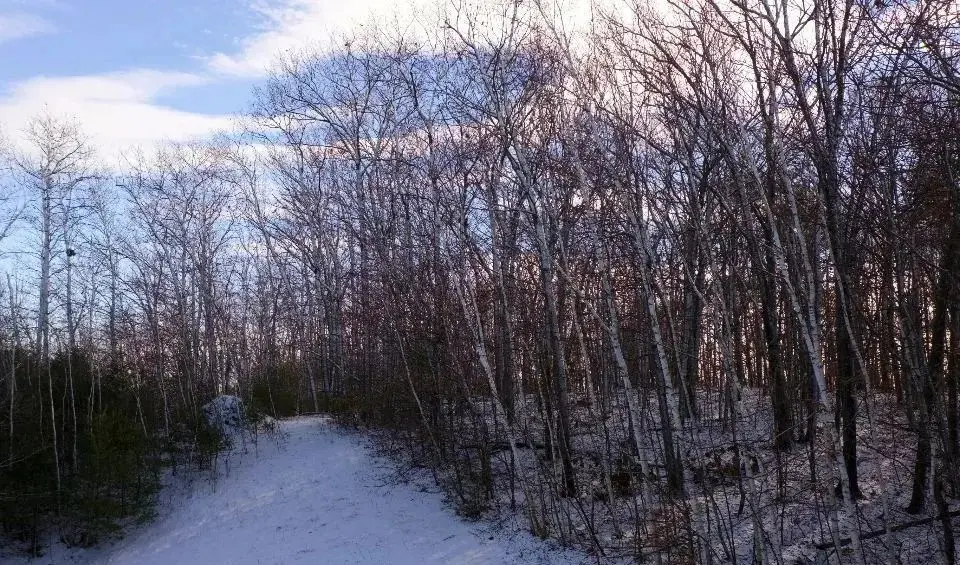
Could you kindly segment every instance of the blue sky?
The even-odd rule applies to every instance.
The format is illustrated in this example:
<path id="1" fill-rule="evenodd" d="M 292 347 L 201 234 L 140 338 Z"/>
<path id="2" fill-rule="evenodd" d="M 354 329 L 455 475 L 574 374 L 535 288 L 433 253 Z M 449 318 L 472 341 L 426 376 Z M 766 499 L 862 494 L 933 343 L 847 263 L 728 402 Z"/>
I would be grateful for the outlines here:
<path id="1" fill-rule="evenodd" d="M 258 23 L 257 14 L 236 1 L 226 0 L 206 0 L 199 2 L 183 0 L 60 0 L 56 2 L 0 0 L 0 4 L 8 14 L 19 14 L 22 19 L 32 18 L 44 21 L 48 27 L 17 41 L 10 40 L 0 45 L 5 63 L 0 70 L 2 81 L 22 80 L 38 73 L 54 75 L 97 74 L 130 67 L 189 68 L 200 71 L 200 62 L 192 59 L 211 52 L 231 50 L 238 38 L 250 33 Z"/>
<path id="2" fill-rule="evenodd" d="M 50 76 L 91 75 L 132 68 L 148 68 L 203 72 L 203 56 L 218 52 L 228 52 L 237 48 L 237 42 L 255 32 L 263 22 L 258 14 L 234 0 L 206 0 L 199 2 L 186 0 L 76 0 L 71 5 L 63 1 L 34 7 L 31 12 L 51 23 L 51 32 L 0 44 L 0 56 L 6 62 L 0 69 L 0 82 L 8 84 L 25 80 L 38 74 Z M 226 81 L 211 88 L 196 89 L 192 92 L 174 93 L 162 100 L 181 110 L 205 112 L 231 111 L 244 104 L 250 80 Z"/>
<path id="3" fill-rule="evenodd" d="M 310 47 L 322 50 L 334 34 L 345 31 L 370 17 L 391 14 L 394 10 L 391 0 L 0 0 L 0 133 L 15 141 L 29 118 L 43 111 L 77 119 L 103 155 L 113 157 L 133 146 L 144 146 L 166 140 L 195 139 L 232 126 L 250 103 L 252 87 L 263 81 L 268 66 L 285 50 Z"/>

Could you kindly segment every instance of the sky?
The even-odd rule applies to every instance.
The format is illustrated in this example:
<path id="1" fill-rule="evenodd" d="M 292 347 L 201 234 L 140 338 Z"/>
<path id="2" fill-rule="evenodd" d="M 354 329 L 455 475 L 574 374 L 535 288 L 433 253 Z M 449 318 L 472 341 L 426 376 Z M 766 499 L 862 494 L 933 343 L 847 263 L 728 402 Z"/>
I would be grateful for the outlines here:
<path id="1" fill-rule="evenodd" d="M 396 16 L 391 0 L 0 0 L 0 133 L 16 143 L 29 118 L 43 112 L 78 120 L 89 140 L 107 160 L 133 147 L 148 147 L 159 142 L 204 138 L 236 124 L 236 117 L 249 107 L 254 86 L 263 82 L 267 70 L 282 51 L 309 46 L 322 49 L 334 36 L 374 17 Z"/>

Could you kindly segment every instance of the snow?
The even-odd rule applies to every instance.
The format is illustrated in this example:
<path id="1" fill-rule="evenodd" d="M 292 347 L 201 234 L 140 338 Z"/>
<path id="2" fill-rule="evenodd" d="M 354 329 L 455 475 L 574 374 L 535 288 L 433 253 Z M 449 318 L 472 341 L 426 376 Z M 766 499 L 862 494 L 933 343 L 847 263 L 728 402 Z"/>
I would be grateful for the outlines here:
<path id="1" fill-rule="evenodd" d="M 186 494 L 171 488 L 158 520 L 129 533 L 128 537 L 107 547 L 84 551 L 55 546 L 45 556 L 29 563 L 60 565 L 71 563 L 159 565 L 274 564 L 393 564 L 400 565 L 569 564 L 585 562 L 586 555 L 556 549 L 524 532 L 494 531 L 481 523 L 465 523 L 455 516 L 438 494 L 390 480 L 390 464 L 372 453 L 360 436 L 340 430 L 324 417 L 304 417 L 278 421 L 279 441 L 261 437 L 257 445 L 230 454 L 217 481 L 196 481 Z M 17 558 L 12 563 L 28 563 L 24 558 Z"/>

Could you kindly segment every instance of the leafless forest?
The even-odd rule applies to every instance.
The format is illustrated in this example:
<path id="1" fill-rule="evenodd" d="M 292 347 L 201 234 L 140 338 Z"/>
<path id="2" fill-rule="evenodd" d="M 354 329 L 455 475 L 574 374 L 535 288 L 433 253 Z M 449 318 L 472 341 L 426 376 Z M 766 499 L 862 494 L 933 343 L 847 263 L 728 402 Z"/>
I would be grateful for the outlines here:
<path id="1" fill-rule="evenodd" d="M 199 408 L 219 393 L 242 396 L 252 418 L 323 412 L 382 432 L 399 463 L 431 472 L 464 518 L 516 516 L 535 534 L 584 548 L 599 562 L 622 557 L 653 563 L 955 563 L 960 477 L 958 390 L 960 379 L 960 6 L 953 0 L 677 0 L 594 9 L 591 25 L 568 26 L 558 7 L 534 1 L 452 7 L 424 34 L 385 24 L 342 40 L 332 55 L 303 51 L 281 54 L 270 78 L 253 95 L 244 128 L 217 141 L 143 150 L 108 168 L 70 117 L 40 116 L 31 123 L 28 147 L 8 142 L 0 184 L 5 275 L 0 292 L 0 527 L 5 538 L 33 549 L 50 526 L 69 544 L 92 544 L 133 519 L 146 519 L 164 468 L 210 464 L 222 442 L 203 427 Z"/>

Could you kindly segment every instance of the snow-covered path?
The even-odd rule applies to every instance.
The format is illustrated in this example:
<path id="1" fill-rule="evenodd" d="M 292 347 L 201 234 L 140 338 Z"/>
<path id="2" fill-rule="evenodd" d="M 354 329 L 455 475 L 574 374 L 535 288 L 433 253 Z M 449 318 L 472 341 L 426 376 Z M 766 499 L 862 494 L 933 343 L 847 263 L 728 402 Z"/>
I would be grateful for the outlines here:
<path id="1" fill-rule="evenodd" d="M 197 484 L 190 495 L 175 502 L 158 520 L 96 555 L 76 556 L 77 561 L 123 565 L 316 564 L 478 565 L 482 564 L 577 563 L 573 554 L 549 551 L 542 543 L 523 533 L 511 537 L 489 534 L 482 525 L 461 522 L 436 494 L 425 493 L 413 486 L 390 484 L 383 462 L 369 452 L 360 439 L 340 431 L 323 418 L 300 418 L 280 422 L 289 437 L 282 449 L 268 439 L 261 439 L 258 454 L 234 455 L 228 472 L 214 485 Z"/>

